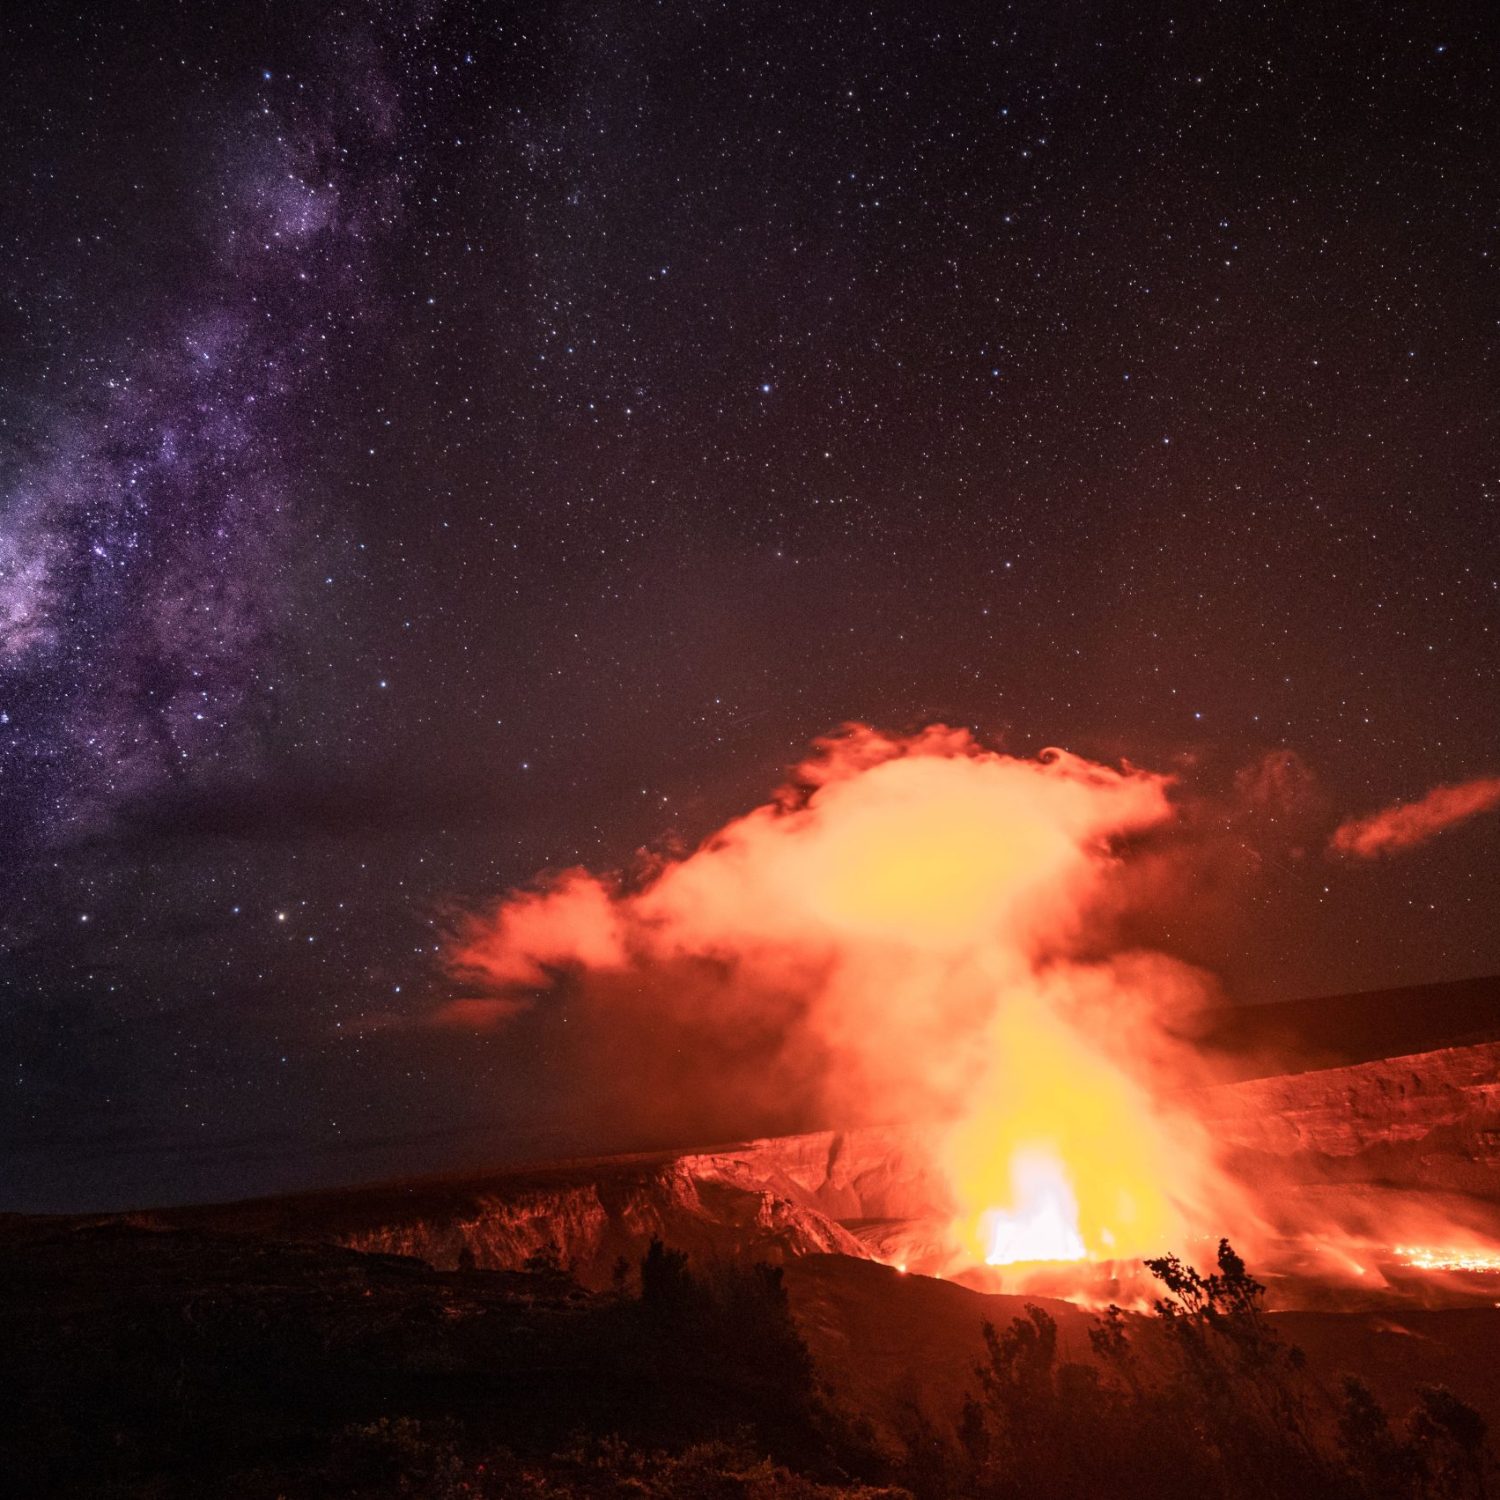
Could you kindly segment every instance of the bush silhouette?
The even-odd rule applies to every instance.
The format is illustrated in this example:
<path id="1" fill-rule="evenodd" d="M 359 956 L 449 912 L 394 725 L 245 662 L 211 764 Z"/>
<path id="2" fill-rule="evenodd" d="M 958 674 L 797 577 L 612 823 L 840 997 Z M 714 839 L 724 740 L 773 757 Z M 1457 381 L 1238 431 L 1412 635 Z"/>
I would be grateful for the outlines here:
<path id="1" fill-rule="evenodd" d="M 835 1426 L 818 1389 L 811 1355 L 793 1320 L 780 1269 L 762 1264 L 724 1263 L 697 1273 L 689 1269 L 687 1256 L 654 1240 L 640 1263 L 639 1314 L 643 1337 L 634 1345 L 643 1376 L 667 1401 L 656 1417 L 694 1439 L 733 1436 L 729 1423 L 753 1427 L 779 1456 L 806 1462 L 825 1447 Z"/>
<path id="2" fill-rule="evenodd" d="M 968 1489 L 987 1497 L 1141 1496 L 1240 1499 L 1316 1496 L 1337 1500 L 1479 1500 L 1490 1464 L 1483 1418 L 1449 1391 L 1428 1387 L 1399 1431 L 1364 1383 L 1347 1377 L 1337 1397 L 1312 1378 L 1300 1349 L 1286 1343 L 1264 1311 L 1264 1290 L 1226 1240 L 1219 1242 L 1216 1271 L 1206 1276 L 1171 1254 L 1145 1263 L 1162 1289 L 1149 1318 L 1134 1321 L 1112 1306 L 1089 1332 L 1094 1364 L 1059 1363 L 1056 1321 L 1034 1304 L 1004 1332 L 985 1324 L 986 1359 L 976 1369 L 981 1394 L 968 1400 L 956 1423 Z"/>

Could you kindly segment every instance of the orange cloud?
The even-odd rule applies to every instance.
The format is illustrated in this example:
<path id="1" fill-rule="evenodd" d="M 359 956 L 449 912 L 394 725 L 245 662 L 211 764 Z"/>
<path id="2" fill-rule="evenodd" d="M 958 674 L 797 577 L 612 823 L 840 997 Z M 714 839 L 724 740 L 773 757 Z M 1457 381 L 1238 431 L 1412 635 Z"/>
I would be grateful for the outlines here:
<path id="1" fill-rule="evenodd" d="M 544 889 L 511 894 L 490 918 L 466 923 L 457 949 L 450 956 L 450 967 L 459 974 L 500 987 L 535 988 L 547 983 L 549 970 L 566 964 L 605 970 L 623 962 L 622 933 L 610 892 L 586 871 L 574 869 L 556 876 Z"/>
<path id="2" fill-rule="evenodd" d="M 1454 785 L 1438 786 L 1413 802 L 1390 806 L 1362 817 L 1347 820 L 1331 835 L 1329 853 L 1371 859 L 1401 852 L 1422 843 L 1445 830 L 1478 815 L 1500 807 L 1500 777 L 1486 777 Z"/>
<path id="3" fill-rule="evenodd" d="M 1132 767 L 1110 768 L 1055 749 L 1029 760 L 989 751 L 965 731 L 938 725 L 904 738 L 853 725 L 820 743 L 771 800 L 727 824 L 688 855 L 663 860 L 631 887 L 575 869 L 510 897 L 463 929 L 450 957 L 454 968 L 518 1009 L 549 987 L 562 990 L 580 1079 L 579 1107 L 682 1138 L 886 1121 L 932 1123 L 934 1169 L 952 1193 L 952 1244 L 969 1262 L 1153 1254 L 1191 1230 L 1242 1221 L 1224 1211 L 1237 1194 L 1216 1166 L 1212 1147 L 1179 1100 L 1199 1067 L 1167 1022 L 1206 990 L 1197 972 L 1159 953 L 1110 951 L 1132 841 L 1176 822 L 1170 778 Z"/>

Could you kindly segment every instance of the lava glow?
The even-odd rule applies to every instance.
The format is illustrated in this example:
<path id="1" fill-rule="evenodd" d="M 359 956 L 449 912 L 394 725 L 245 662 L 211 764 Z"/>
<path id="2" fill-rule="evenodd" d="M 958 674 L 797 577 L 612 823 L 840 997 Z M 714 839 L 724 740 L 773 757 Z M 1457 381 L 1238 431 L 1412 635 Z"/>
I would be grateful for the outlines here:
<path id="1" fill-rule="evenodd" d="M 1430 1271 L 1453 1271 L 1477 1273 L 1500 1273 L 1500 1251 L 1481 1247 L 1429 1246 L 1397 1245 L 1393 1252 L 1403 1264 L 1418 1269 Z"/>
<path id="2" fill-rule="evenodd" d="M 1170 1051 L 1153 1059 L 1148 1048 L 1133 1057 L 1105 1041 L 1111 1026 L 1131 1032 L 1149 1025 L 1157 993 L 1151 982 L 1174 977 L 1155 962 L 1098 972 L 1061 968 L 999 1005 L 987 1031 L 985 1077 L 960 1117 L 943 1135 L 942 1162 L 960 1208 L 950 1236 L 964 1253 L 991 1266 L 1023 1262 L 1140 1259 L 1199 1231 L 1215 1209 L 1237 1214 L 1234 1192 L 1215 1170 L 1212 1152 L 1195 1119 L 1166 1103 L 1173 1080 L 1187 1074 L 1188 1062 Z"/>
<path id="3" fill-rule="evenodd" d="M 1011 1162 L 1011 1201 L 1006 1207 L 987 1209 L 980 1215 L 979 1228 L 986 1252 L 984 1257 L 986 1265 L 1001 1266 L 1020 1263 L 1081 1261 L 1089 1257 L 1079 1229 L 1079 1209 L 1064 1164 L 1048 1151 L 1019 1151 Z"/>
<path id="4" fill-rule="evenodd" d="M 631 886 L 573 869 L 508 898 L 465 932 L 454 966 L 507 999 L 532 997 L 561 971 L 573 974 L 570 1013 L 607 1039 L 600 1087 L 617 1086 L 637 1037 L 654 1038 L 642 1069 L 710 1043 L 720 1049 L 710 1063 L 629 1081 L 636 1100 L 690 1103 L 694 1089 L 749 1106 L 795 1098 L 807 1117 L 836 1123 L 921 1122 L 932 1142 L 930 1170 L 949 1206 L 945 1269 L 1138 1258 L 1184 1244 L 1191 1234 L 1246 1233 L 1245 1199 L 1219 1169 L 1210 1141 L 1176 1098 L 1201 1077 L 1195 1056 L 1171 1035 L 1167 1014 L 1204 1001 L 1197 973 L 1160 954 L 1119 950 L 1108 923 L 1133 873 L 1119 843 L 1172 822 L 1169 779 L 1133 768 L 1114 769 L 1056 751 L 1025 760 L 985 750 L 966 731 L 938 727 L 897 739 L 857 726 L 823 743 L 774 800 L 729 824 L 690 854 L 658 864 Z"/>

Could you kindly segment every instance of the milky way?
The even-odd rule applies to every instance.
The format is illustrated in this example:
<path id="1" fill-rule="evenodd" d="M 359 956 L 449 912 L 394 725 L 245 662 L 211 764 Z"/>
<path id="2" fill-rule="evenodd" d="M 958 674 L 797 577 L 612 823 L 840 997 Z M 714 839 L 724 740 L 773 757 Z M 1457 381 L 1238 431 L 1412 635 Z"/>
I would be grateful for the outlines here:
<path id="1" fill-rule="evenodd" d="M 119 348 L 106 351 L 10 445 L 0 517 L 0 718 L 4 729 L 5 837 L 14 852 L 89 829 L 121 803 L 210 765 L 254 756 L 257 726 L 273 707 L 276 639 L 319 511 L 305 479 L 312 402 L 326 373 L 329 344 L 370 313 L 375 247 L 397 220 L 402 182 L 391 144 L 398 124 L 398 104 L 372 43 L 358 35 L 335 39 L 313 89 L 263 71 L 253 102 L 225 121 L 204 165 L 212 177 L 202 221 L 159 227 L 189 241 L 187 283 Z"/>

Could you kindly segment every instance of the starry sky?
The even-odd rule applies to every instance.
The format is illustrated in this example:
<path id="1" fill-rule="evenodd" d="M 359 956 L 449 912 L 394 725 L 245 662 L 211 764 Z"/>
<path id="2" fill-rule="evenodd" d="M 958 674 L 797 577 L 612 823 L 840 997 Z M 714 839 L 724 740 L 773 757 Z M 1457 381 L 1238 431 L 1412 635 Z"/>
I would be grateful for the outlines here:
<path id="1" fill-rule="evenodd" d="M 941 719 L 1021 755 L 1052 745 L 1177 773 L 1196 806 L 1222 808 L 1267 763 L 1294 767 L 1297 793 L 1233 835 L 1247 851 L 1227 899 L 1154 935 L 1245 1002 L 1500 972 L 1497 831 L 1482 818 L 1405 857 L 1350 870 L 1305 851 L 1311 826 L 1500 769 L 1500 466 L 1496 463 L 1497 29 L 1488 6 L 975 4 L 311 4 L 16 6 L 0 66 L 0 254 L 0 1208 L 61 1209 L 239 1195 L 572 1149 L 547 1019 L 483 1035 L 423 1024 L 454 989 L 440 956 L 452 916 L 549 866 L 620 867 L 642 846 L 694 842 L 765 794 L 811 738 L 851 719 L 905 731 Z"/>

